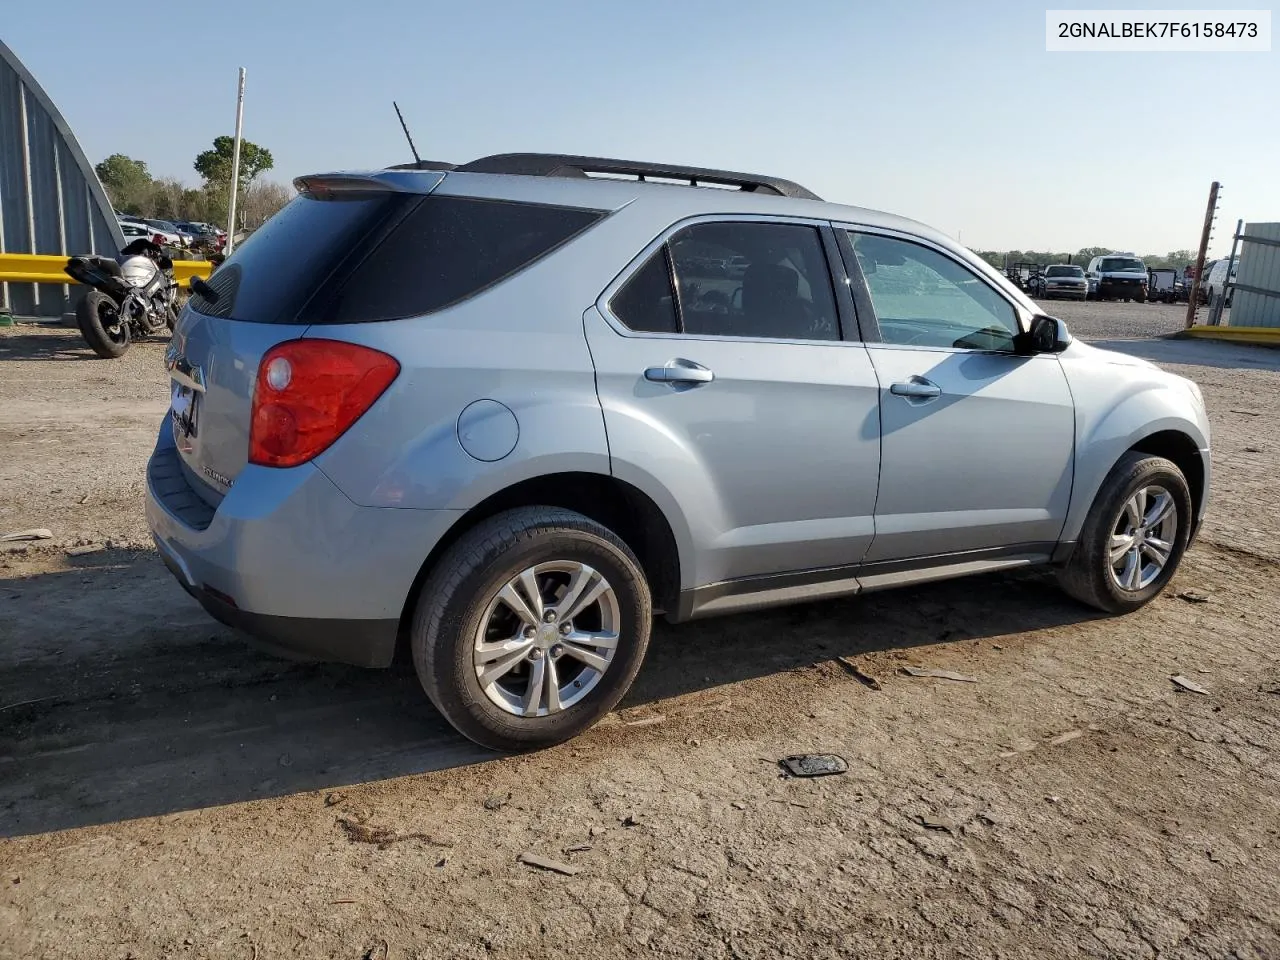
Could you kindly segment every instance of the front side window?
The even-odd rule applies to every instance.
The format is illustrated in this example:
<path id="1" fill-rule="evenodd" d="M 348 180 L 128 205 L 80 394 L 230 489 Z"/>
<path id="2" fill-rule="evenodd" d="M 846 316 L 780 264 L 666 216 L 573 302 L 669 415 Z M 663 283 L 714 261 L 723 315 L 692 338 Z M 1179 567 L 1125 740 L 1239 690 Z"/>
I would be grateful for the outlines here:
<path id="1" fill-rule="evenodd" d="M 882 341 L 888 344 L 1001 351 L 1012 351 L 1019 328 L 1015 308 L 973 271 L 933 249 L 909 241 L 872 234 L 850 233 L 850 239 L 869 290 L 878 319 Z"/>

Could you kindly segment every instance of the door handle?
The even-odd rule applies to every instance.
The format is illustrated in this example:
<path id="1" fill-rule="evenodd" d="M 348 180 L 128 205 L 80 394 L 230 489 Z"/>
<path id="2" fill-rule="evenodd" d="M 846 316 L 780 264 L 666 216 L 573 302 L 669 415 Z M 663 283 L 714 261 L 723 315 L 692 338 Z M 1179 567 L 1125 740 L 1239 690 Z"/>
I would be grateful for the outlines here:
<path id="1" fill-rule="evenodd" d="M 925 400 L 937 398 L 941 395 L 941 387 L 923 377 L 913 376 L 910 380 L 891 384 L 890 391 L 893 395 L 900 396 L 913 400 Z"/>
<path id="2" fill-rule="evenodd" d="M 691 385 L 707 383 L 714 381 L 714 374 L 712 370 L 698 363 L 681 358 L 675 358 L 663 366 L 647 368 L 644 372 L 645 379 L 652 382 Z"/>

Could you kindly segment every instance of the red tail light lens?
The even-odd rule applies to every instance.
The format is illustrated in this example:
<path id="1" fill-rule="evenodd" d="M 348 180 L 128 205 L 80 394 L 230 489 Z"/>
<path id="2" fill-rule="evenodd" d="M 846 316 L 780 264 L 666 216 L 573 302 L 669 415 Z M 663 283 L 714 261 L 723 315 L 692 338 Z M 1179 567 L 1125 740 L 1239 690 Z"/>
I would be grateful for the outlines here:
<path id="1" fill-rule="evenodd" d="M 320 339 L 304 339 L 280 343 L 265 354 L 260 364 L 253 396 L 249 463 L 274 467 L 289 467 L 304 463 L 323 452 L 360 418 L 396 378 L 401 367 L 394 358 L 377 350 L 350 343 Z"/>

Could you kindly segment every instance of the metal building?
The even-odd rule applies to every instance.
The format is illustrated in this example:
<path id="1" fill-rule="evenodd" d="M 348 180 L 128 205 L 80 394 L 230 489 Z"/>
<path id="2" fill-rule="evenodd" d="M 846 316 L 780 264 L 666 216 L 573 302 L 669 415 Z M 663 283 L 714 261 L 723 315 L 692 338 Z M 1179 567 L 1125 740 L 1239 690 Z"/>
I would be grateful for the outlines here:
<path id="1" fill-rule="evenodd" d="M 23 253 L 73 255 L 95 253 L 114 255 L 124 244 L 124 238 L 102 186 L 69 127 L 51 100 L 9 47 L 0 40 L 0 253 Z M 12 283 L 0 284 L 0 306 L 19 316 L 60 318 L 73 311 L 75 300 L 84 291 L 75 285 Z"/>
<path id="2" fill-rule="evenodd" d="M 1280 223 L 1248 223 L 1239 238 L 1242 245 L 1239 264 L 1233 289 L 1230 322 L 1231 327 L 1261 327 L 1280 328 Z"/>

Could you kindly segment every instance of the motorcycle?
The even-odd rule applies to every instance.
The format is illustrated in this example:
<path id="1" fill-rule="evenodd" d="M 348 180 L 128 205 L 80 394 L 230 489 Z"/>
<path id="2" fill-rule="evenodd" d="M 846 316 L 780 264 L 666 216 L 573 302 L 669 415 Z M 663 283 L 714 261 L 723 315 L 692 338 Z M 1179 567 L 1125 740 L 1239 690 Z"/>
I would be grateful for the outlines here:
<path id="1" fill-rule="evenodd" d="M 151 240 L 139 238 L 127 245 L 117 259 L 99 256 L 71 257 L 64 269 L 69 276 L 91 288 L 76 309 L 77 323 L 86 342 L 101 358 L 117 358 L 127 350 L 133 337 L 151 335 L 173 330 L 177 320 L 177 283 L 174 276 L 172 260 Z"/>

